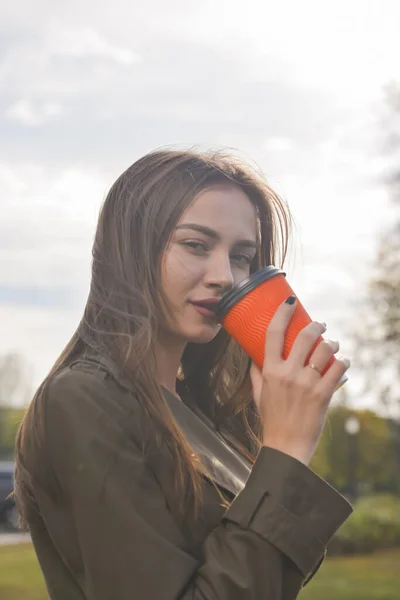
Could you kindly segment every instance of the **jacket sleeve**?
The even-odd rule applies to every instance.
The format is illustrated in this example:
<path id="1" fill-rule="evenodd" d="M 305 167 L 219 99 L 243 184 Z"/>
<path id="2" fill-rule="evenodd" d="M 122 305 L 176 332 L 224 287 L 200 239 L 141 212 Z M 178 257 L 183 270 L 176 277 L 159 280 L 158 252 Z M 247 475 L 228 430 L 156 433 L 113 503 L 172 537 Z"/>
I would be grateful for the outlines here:
<path id="1" fill-rule="evenodd" d="M 180 529 L 170 513 L 162 491 L 135 444 L 103 407 L 111 402 L 106 386 L 93 376 L 84 373 L 79 384 L 67 376 L 51 383 L 46 402 L 47 440 L 49 453 L 75 528 L 84 571 L 80 576 L 87 600 L 290 600 L 296 598 L 304 581 L 321 560 L 328 540 L 351 512 L 350 506 L 338 493 L 306 467 L 291 457 L 269 448 L 261 450 L 245 488 L 237 497 L 225 514 L 221 522 L 206 538 L 201 563 L 187 551 Z"/>

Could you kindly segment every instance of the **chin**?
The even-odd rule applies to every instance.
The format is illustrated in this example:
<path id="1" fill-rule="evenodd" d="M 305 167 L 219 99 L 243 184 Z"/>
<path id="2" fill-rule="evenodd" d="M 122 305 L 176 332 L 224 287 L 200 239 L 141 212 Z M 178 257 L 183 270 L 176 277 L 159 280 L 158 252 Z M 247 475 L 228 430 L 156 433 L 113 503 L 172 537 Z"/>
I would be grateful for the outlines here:
<path id="1" fill-rule="evenodd" d="M 221 329 L 221 327 L 216 326 L 210 327 L 204 327 L 196 331 L 192 330 L 191 332 L 185 332 L 184 336 L 189 343 L 206 344 L 212 341 L 218 334 Z"/>

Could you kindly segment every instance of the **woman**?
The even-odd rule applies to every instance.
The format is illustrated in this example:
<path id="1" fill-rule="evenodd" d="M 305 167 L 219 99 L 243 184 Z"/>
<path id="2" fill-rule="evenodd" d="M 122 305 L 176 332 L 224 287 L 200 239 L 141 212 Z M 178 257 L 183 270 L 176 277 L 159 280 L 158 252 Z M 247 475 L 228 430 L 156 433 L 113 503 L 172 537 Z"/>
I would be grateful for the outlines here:
<path id="1" fill-rule="evenodd" d="M 262 374 L 218 325 L 211 308 L 231 287 L 262 266 L 283 260 L 286 252 L 290 219 L 287 209 L 259 175 L 229 156 L 178 151 L 157 151 L 134 163 L 113 185 L 102 208 L 94 244 L 91 286 L 85 312 L 76 332 L 37 393 L 22 424 L 17 441 L 16 496 L 22 520 L 28 526 L 52 600 L 212 600 L 292 600 L 322 561 L 328 540 L 352 511 L 347 502 L 307 467 L 315 449 L 335 386 L 350 364 L 340 359 L 324 375 L 304 365 L 307 354 L 326 326 L 313 322 L 300 333 L 287 361 L 280 358 L 284 334 L 296 304 L 292 296 L 278 309 L 266 335 L 265 365 Z M 325 342 L 316 349 L 311 360 L 320 372 L 338 348 L 337 342 Z"/>

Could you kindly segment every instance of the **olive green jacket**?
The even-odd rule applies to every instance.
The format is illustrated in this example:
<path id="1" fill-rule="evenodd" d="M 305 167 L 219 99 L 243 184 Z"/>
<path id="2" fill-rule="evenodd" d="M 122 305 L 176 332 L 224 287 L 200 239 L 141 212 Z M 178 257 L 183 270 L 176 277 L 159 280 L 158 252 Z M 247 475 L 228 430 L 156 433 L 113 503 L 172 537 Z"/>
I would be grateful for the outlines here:
<path id="1" fill-rule="evenodd" d="M 165 490 L 172 489 L 173 470 L 161 455 L 145 461 L 141 450 L 140 419 L 131 418 L 138 404 L 130 386 L 116 374 L 114 368 L 91 362 L 78 362 L 54 377 L 44 396 L 46 431 L 46 451 L 61 492 L 55 497 L 45 483 L 34 487 L 39 514 L 28 523 L 51 600 L 293 600 L 322 561 L 328 540 L 351 513 L 351 507 L 341 495 L 300 462 L 278 451 L 265 447 L 260 451 L 253 468 L 230 447 L 200 412 L 196 413 L 173 395 L 165 392 L 167 404 L 183 433 L 208 470 L 208 478 L 204 476 L 204 501 L 198 518 L 189 517 L 183 522 Z M 218 488 L 232 503 L 227 510 L 222 507 Z"/>

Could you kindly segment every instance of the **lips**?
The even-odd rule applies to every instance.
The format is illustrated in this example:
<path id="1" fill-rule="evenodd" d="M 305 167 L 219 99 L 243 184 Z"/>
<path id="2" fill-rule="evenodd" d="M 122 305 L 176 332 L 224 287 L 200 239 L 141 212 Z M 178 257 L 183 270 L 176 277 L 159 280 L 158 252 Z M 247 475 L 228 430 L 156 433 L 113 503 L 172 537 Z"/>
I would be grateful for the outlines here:
<path id="1" fill-rule="evenodd" d="M 209 317 L 215 317 L 216 308 L 219 301 L 213 300 L 200 300 L 202 301 L 190 302 L 193 306 L 198 312 L 204 316 Z"/>
<path id="2" fill-rule="evenodd" d="M 202 303 L 192 302 L 193 305 L 197 307 L 203 308 L 208 310 L 211 312 L 215 312 L 216 310 L 216 305 L 210 305 Z"/>
<path id="3" fill-rule="evenodd" d="M 190 301 L 193 305 L 205 308 L 216 311 L 217 306 L 219 301 L 218 299 L 203 299 L 205 300 L 194 301 Z"/>

